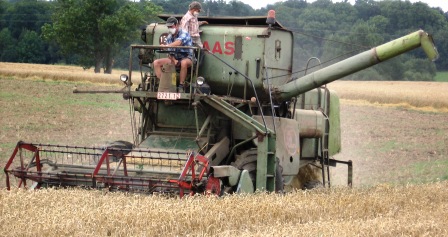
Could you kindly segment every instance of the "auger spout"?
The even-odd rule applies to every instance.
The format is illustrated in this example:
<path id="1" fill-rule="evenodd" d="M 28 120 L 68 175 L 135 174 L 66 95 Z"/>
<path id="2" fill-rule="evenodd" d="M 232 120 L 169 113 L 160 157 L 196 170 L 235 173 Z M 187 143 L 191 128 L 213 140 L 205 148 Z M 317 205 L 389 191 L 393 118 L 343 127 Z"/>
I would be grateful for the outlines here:
<path id="1" fill-rule="evenodd" d="M 274 98 L 278 101 L 284 101 L 321 86 L 377 64 L 419 47 L 422 47 L 430 60 L 435 61 L 439 55 L 433 41 L 432 37 L 422 30 L 420 30 L 371 49 L 329 66 L 304 76 L 298 79 L 276 88 L 273 93 Z"/>

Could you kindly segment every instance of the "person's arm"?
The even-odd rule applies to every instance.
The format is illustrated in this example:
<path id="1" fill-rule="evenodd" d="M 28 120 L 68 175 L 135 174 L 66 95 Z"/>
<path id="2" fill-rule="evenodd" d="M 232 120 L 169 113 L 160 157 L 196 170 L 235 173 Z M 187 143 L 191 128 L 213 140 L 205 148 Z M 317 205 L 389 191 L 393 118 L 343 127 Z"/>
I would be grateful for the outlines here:
<path id="1" fill-rule="evenodd" d="M 182 41 L 181 40 L 177 40 L 172 43 L 165 45 L 166 46 L 181 46 L 182 45 Z"/>

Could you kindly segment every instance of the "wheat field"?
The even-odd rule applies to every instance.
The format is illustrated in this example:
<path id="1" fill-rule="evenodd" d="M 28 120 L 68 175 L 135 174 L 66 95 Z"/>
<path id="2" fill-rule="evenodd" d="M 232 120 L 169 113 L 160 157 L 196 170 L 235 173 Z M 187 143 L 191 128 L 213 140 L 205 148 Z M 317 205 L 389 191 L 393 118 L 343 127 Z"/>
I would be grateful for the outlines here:
<path id="1" fill-rule="evenodd" d="M 341 98 L 347 103 L 353 103 L 360 104 L 364 103 L 376 105 L 387 106 L 401 107 L 406 109 L 410 109 L 431 112 L 448 112 L 448 83 L 444 82 L 430 82 L 408 81 L 336 81 L 329 84 L 328 87 L 336 91 Z"/>
<path id="2" fill-rule="evenodd" d="M 119 76 L 123 73 L 128 73 L 127 71 L 119 70 L 113 70 L 111 74 L 99 73 L 95 74 L 92 69 L 84 70 L 81 66 L 59 65 L 29 64 L 0 62 L 0 75 L 4 77 L 10 77 L 26 79 L 51 80 L 76 81 L 79 82 L 90 82 L 112 84 L 120 84 Z"/>
<path id="3" fill-rule="evenodd" d="M 448 236 L 448 181 L 423 185 L 392 186 L 382 185 L 370 188 L 347 189 L 349 188 L 322 189 L 281 194 L 232 195 L 223 197 L 205 196 L 188 197 L 183 199 L 169 198 L 162 196 L 151 196 L 75 189 L 27 191 L 20 189 L 10 191 L 0 190 L 0 232 L 4 236 Z"/>

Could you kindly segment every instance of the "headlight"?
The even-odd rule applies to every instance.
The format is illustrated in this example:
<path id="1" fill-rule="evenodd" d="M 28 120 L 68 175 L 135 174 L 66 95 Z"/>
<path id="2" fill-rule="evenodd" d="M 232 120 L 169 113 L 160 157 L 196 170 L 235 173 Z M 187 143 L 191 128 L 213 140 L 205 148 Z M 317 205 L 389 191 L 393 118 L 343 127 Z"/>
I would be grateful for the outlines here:
<path id="1" fill-rule="evenodd" d="M 205 80 L 203 77 L 198 77 L 196 81 L 197 85 L 199 85 L 200 86 L 204 84 Z"/>
<path id="2" fill-rule="evenodd" d="M 128 75 L 124 74 L 123 74 L 121 75 L 120 76 L 120 80 L 125 83 L 128 81 Z"/>

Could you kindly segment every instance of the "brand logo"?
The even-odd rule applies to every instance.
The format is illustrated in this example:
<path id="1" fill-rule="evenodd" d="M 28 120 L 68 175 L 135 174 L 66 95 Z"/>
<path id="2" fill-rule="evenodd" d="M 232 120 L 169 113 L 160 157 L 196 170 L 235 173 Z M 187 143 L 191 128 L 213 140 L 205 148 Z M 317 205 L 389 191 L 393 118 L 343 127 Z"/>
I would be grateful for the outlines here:
<path id="1" fill-rule="evenodd" d="M 203 44 L 203 48 L 204 48 L 211 51 L 212 53 L 217 54 L 233 55 L 235 51 L 234 44 L 234 42 L 229 41 L 224 43 L 223 46 L 221 42 L 217 41 L 213 43 L 213 47 L 211 49 L 210 45 L 211 45 L 208 41 L 204 41 Z"/>

